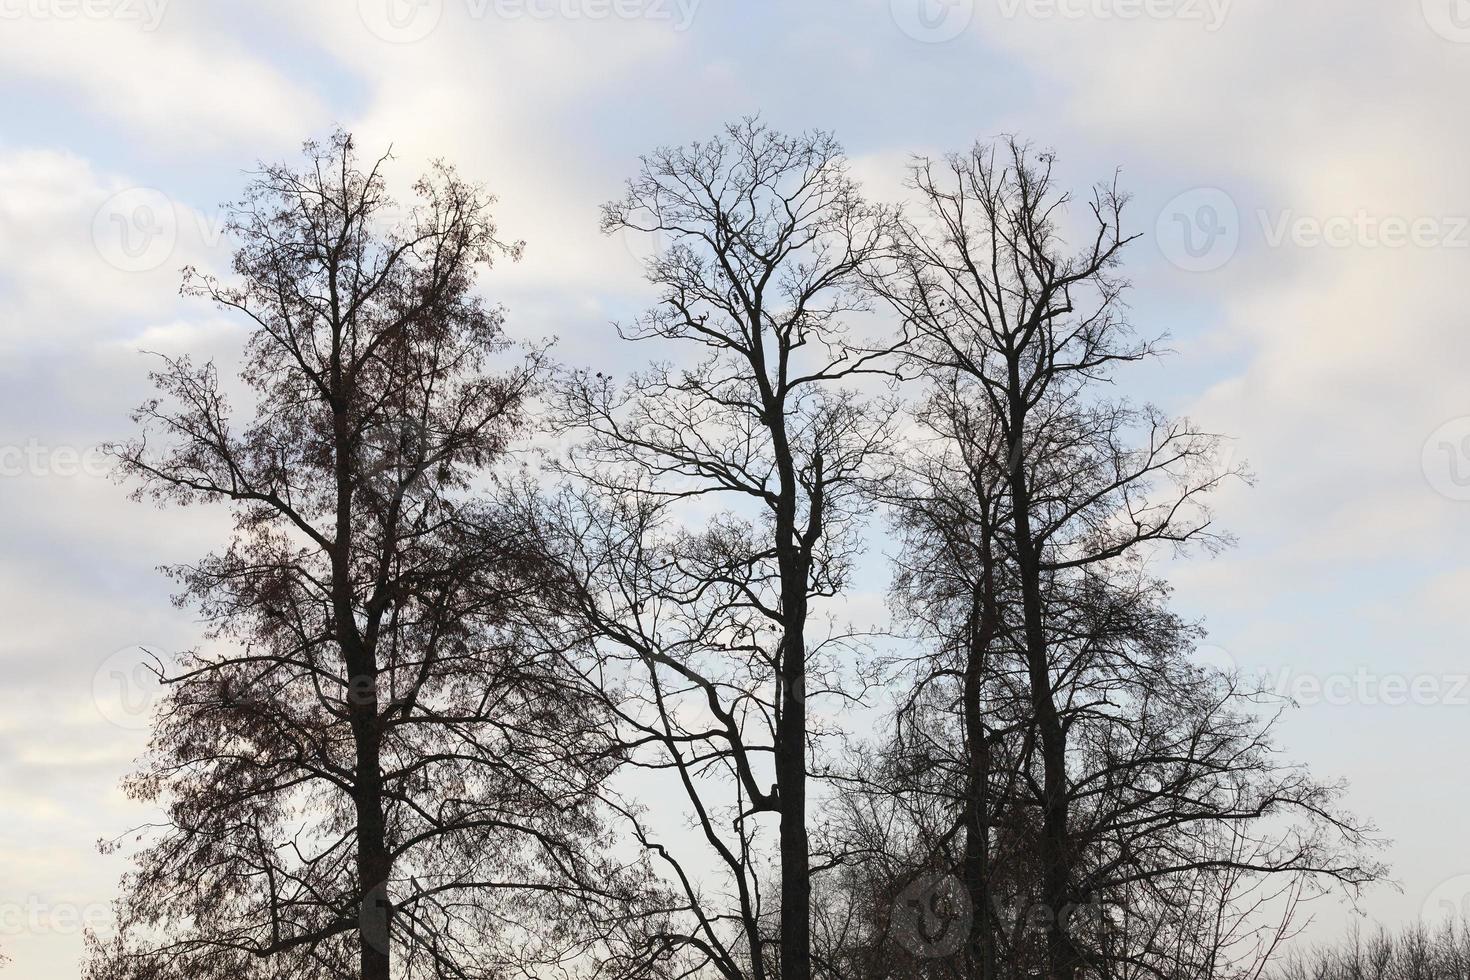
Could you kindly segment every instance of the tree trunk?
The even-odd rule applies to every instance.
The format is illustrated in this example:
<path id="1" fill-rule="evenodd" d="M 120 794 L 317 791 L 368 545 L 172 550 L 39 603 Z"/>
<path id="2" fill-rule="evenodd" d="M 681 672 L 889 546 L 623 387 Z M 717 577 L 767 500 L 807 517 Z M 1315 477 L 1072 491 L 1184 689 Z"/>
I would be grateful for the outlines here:
<path id="1" fill-rule="evenodd" d="M 388 891 L 391 869 L 384 810 L 378 687 L 378 666 L 371 630 L 366 638 L 357 623 L 351 577 L 354 530 L 352 500 L 355 476 L 351 465 L 352 447 L 346 406 L 351 400 L 338 394 L 333 407 L 336 495 L 336 535 L 334 544 L 332 593 L 336 632 L 349 680 L 347 703 L 355 751 L 353 799 L 356 817 L 356 855 L 359 902 L 358 920 L 360 980 L 390 980 L 392 908 Z M 344 389 L 340 359 L 340 340 L 334 340 L 331 390 L 341 393 Z"/>
<path id="2" fill-rule="evenodd" d="M 781 980 L 809 980 L 811 975 L 810 954 L 810 877 L 809 844 L 806 817 L 806 724 L 804 641 L 805 601 L 805 574 L 799 569 L 801 582 L 799 596 L 787 592 L 788 623 L 781 644 L 782 689 L 780 722 L 778 727 L 775 766 L 780 811 L 781 906 L 780 925 Z"/>
<path id="3" fill-rule="evenodd" d="M 781 891 L 781 980 L 810 980 L 810 906 L 809 845 L 806 821 L 805 715 L 803 701 L 804 676 L 788 677 L 788 690 L 783 699 L 783 722 L 777 761 L 777 776 L 781 805 L 780 838 L 782 880 Z"/>
<path id="4" fill-rule="evenodd" d="M 376 697 L 372 699 L 372 716 L 367 722 L 366 737 L 358 737 L 357 860 L 359 886 L 362 894 L 359 923 L 361 980 L 389 980 L 391 968 L 391 932 L 392 908 L 388 888 L 391 872 L 391 858 L 386 845 L 386 827 L 382 803 L 382 784 L 376 716 Z"/>
<path id="5" fill-rule="evenodd" d="M 805 536 L 798 528 L 797 494 L 799 485 L 793 451 L 785 428 L 786 408 L 781 396 L 766 387 L 763 393 L 774 458 L 780 481 L 774 526 L 780 586 L 781 637 L 778 662 L 780 692 L 774 763 L 780 814 L 781 907 L 780 912 L 780 980 L 811 980 L 810 908 L 811 901 L 809 841 L 806 818 L 807 769 L 806 756 L 806 674 L 804 630 L 807 616 L 810 543 L 820 531 L 822 500 L 819 492 L 808 501 L 811 509 Z M 758 338 L 752 367 L 765 379 L 764 356 Z M 820 487 L 821 460 L 818 455 L 814 462 Z M 754 335 L 761 336 L 758 323 Z"/>
<path id="6" fill-rule="evenodd" d="M 350 677 L 349 712 L 355 747 L 355 768 L 354 803 L 357 821 L 356 834 L 357 882 L 360 896 L 358 929 L 359 935 L 361 980 L 390 980 L 392 909 L 388 888 L 392 869 L 383 804 L 382 741 L 377 684 L 377 663 L 356 629 L 349 602 L 340 598 L 338 617 L 346 616 L 347 627 L 340 627 L 344 657 Z"/>
<path id="7" fill-rule="evenodd" d="M 1047 925 L 1048 974 L 1051 980 L 1074 980 L 1076 968 L 1075 949 L 1066 930 L 1065 913 L 1068 909 L 1071 873 L 1069 853 L 1069 807 L 1066 772 L 1066 738 L 1053 697 L 1043 611 L 1039 552 L 1030 524 L 1030 489 L 1025 466 L 1024 438 L 1026 418 L 1017 363 L 1010 360 L 1010 432 L 1012 443 L 1009 472 L 1018 571 L 1021 583 L 1024 635 L 1031 699 L 1042 750 L 1043 772 L 1043 813 L 1039 855 L 1042 865 L 1042 899 Z"/>
<path id="8" fill-rule="evenodd" d="M 987 651 L 996 626 L 990 612 L 993 592 L 973 600 L 967 650 L 964 696 L 964 709 L 967 743 L 967 801 L 964 873 L 966 892 L 971 905 L 972 921 L 968 944 L 970 969 L 978 980 L 994 980 L 996 975 L 994 933 L 991 927 L 993 908 L 989 884 L 991 803 L 989 790 L 992 766 L 981 706 L 982 685 Z M 987 558 L 984 571 L 987 593 L 993 578 Z"/>

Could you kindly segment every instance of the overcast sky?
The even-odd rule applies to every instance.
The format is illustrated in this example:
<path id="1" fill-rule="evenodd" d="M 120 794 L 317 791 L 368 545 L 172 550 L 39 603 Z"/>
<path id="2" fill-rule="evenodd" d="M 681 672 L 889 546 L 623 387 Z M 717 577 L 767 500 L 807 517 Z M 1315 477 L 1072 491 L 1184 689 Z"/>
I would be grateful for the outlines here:
<path id="1" fill-rule="evenodd" d="M 143 349 L 230 355 L 243 328 L 177 293 L 181 265 L 224 268 L 218 203 L 237 194 L 253 161 L 294 159 L 301 140 L 344 125 L 368 152 L 395 146 L 397 177 L 441 156 L 498 194 L 502 231 L 529 244 L 522 263 L 497 267 L 484 281 L 518 337 L 558 336 L 569 360 L 631 363 L 607 324 L 645 304 L 636 244 L 598 235 L 596 205 L 616 195 L 642 150 L 712 134 L 726 120 L 757 111 L 780 129 L 835 129 L 874 196 L 896 195 L 905 158 L 1012 131 L 1057 151 L 1062 180 L 1081 191 L 1120 168 L 1138 241 L 1128 260 L 1134 321 L 1144 334 L 1170 333 L 1174 356 L 1123 376 L 1124 390 L 1228 434 L 1259 479 L 1221 499 L 1217 519 L 1241 540 L 1232 552 L 1173 568 L 1179 611 L 1206 620 L 1215 658 L 1275 677 L 1301 700 L 1281 730 L 1288 754 L 1353 784 L 1349 802 L 1394 841 L 1387 855 L 1402 886 L 1370 893 L 1366 910 L 1394 923 L 1469 897 L 1470 601 L 1470 173 L 1470 0 L 256 0 L 0 0 L 0 584 L 0 944 L 21 979 L 74 976 L 82 919 L 98 917 L 122 867 L 95 855 L 94 843 L 146 818 L 117 788 L 145 739 L 132 672 L 139 644 L 183 649 L 198 637 L 190 613 L 172 608 L 157 564 L 194 558 L 220 543 L 224 523 L 209 511 L 161 512 L 128 501 L 105 477 L 91 447 L 129 432 L 127 410 L 147 395 Z M 1322 906 L 1319 934 L 1342 926 L 1341 910 Z"/>

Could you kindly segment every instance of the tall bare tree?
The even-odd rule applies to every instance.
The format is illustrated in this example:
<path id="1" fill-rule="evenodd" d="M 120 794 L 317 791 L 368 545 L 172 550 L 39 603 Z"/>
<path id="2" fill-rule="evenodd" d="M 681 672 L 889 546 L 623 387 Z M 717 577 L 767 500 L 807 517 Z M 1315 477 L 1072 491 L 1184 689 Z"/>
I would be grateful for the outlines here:
<path id="1" fill-rule="evenodd" d="M 898 586 L 908 611 L 938 630 L 940 659 L 927 659 L 920 679 L 958 685 L 965 751 L 954 761 L 965 830 L 964 879 L 981 911 L 971 951 L 981 976 L 996 968 L 987 867 L 991 816 L 1015 813 L 1015 789 L 1034 794 L 1034 826 L 997 826 L 1035 851 L 1039 893 L 1030 900 L 1044 925 L 1047 976 L 1109 975 L 1139 948 L 1114 955 L 1116 931 L 1105 919 L 1072 914 L 1128 892 L 1130 916 L 1147 905 L 1166 910 L 1182 878 L 1222 870 L 1315 874 L 1357 885 L 1375 872 L 1350 851 L 1365 840 L 1358 825 L 1335 810 L 1336 790 L 1275 759 L 1265 725 L 1241 708 L 1244 699 L 1231 680 L 1204 676 L 1187 661 L 1197 633 L 1166 610 L 1167 586 L 1147 570 L 1156 546 L 1219 545 L 1204 501 L 1238 471 L 1221 465 L 1217 439 L 1189 423 L 1101 394 L 1116 367 L 1155 355 L 1156 346 L 1133 338 L 1123 314 L 1119 256 L 1132 239 L 1120 227 L 1125 200 L 1113 184 L 1097 187 L 1080 222 L 1064 229 L 1070 198 L 1052 185 L 1052 158 L 1009 140 L 913 167 L 911 181 L 925 207 L 920 221 L 903 223 L 892 265 L 875 282 L 916 336 L 908 354 L 922 364 L 931 386 L 919 426 L 934 447 L 897 501 L 908 546 Z M 980 694 L 1003 698 L 996 719 L 988 725 Z M 1273 821 L 1293 814 L 1305 823 L 1274 837 Z M 1003 700 L 1020 679 L 1025 713 Z M 1005 744 L 1010 767 L 996 771 L 991 756 Z M 1252 827 L 1245 845 L 1222 826 Z"/>
<path id="2" fill-rule="evenodd" d="M 119 978 L 497 976 L 518 958 L 576 955 L 576 941 L 559 928 L 515 929 L 530 903 L 557 903 L 567 881 L 582 881 L 584 844 L 599 832 L 591 806 L 600 769 L 578 764 L 597 755 L 592 705 L 535 646 L 519 642 L 522 597 L 535 590 L 542 562 L 509 534 L 492 535 L 493 505 L 465 503 L 473 479 L 524 429 L 524 405 L 541 372 L 535 354 L 493 374 L 491 360 L 508 351 L 500 312 L 474 296 L 475 276 L 495 258 L 516 252 L 497 237 L 488 197 L 442 164 L 414 186 L 415 202 L 401 209 L 386 195 L 381 160 L 361 169 L 350 137 L 340 133 L 324 144 L 307 143 L 305 167 L 264 166 L 230 214 L 237 245 L 232 283 L 190 272 L 185 289 L 244 319 L 250 328 L 242 377 L 254 411 L 240 422 L 214 366 L 167 358 L 153 377 L 160 393 L 135 413 L 143 434 L 113 450 L 140 498 L 230 507 L 236 528 L 226 548 L 171 572 L 210 627 L 210 642 L 161 675 L 168 687 L 145 766 L 127 785 L 132 796 L 164 806 L 165 823 L 148 831 L 120 901 L 118 937 L 93 944 L 91 977 Z"/>
<path id="3" fill-rule="evenodd" d="M 861 485 L 891 439 L 891 406 L 859 395 L 861 382 L 885 374 L 890 345 L 870 350 L 851 336 L 850 319 L 865 310 L 864 266 L 884 244 L 890 213 L 863 201 L 834 140 L 823 132 L 788 137 L 747 119 L 713 139 L 650 154 L 622 200 L 605 207 L 603 229 L 657 235 L 667 243 L 647 269 L 662 298 L 656 308 L 620 331 L 626 339 L 658 344 L 660 361 L 620 385 L 601 374 L 575 373 L 558 388 L 559 414 L 587 437 L 568 465 L 576 487 L 561 498 L 563 531 L 554 550 L 567 556 L 568 601 L 603 654 L 598 669 L 631 679 L 615 709 L 637 765 L 673 772 L 721 884 L 705 886 L 700 865 L 639 821 L 637 837 L 658 854 L 681 897 L 679 915 L 650 937 L 650 958 L 688 956 L 684 970 L 710 965 L 722 976 L 807 980 L 818 968 L 811 953 L 811 877 L 826 861 L 812 852 L 810 811 L 813 743 L 822 733 L 811 704 L 841 695 L 846 633 L 822 628 L 816 605 L 844 591 L 862 517 Z M 775 816 L 779 893 L 771 895 L 761 816 Z"/>

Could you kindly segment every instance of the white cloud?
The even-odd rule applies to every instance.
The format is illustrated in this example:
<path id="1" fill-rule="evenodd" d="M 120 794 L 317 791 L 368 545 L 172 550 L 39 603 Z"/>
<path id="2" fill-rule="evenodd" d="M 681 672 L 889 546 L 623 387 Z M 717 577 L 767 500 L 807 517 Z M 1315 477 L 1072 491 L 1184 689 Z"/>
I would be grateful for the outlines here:
<path id="1" fill-rule="evenodd" d="M 135 333 L 138 320 L 175 315 L 183 307 L 177 294 L 181 266 L 220 267 L 229 255 L 221 215 L 199 210 L 159 189 L 141 187 L 122 175 L 100 173 L 85 159 L 64 151 L 17 148 L 0 150 L 0 220 L 6 232 L 0 239 L 0 314 L 7 326 L 0 338 L 0 351 L 63 346 L 83 337 L 93 339 Z"/>
<path id="2" fill-rule="evenodd" d="M 63 92 L 76 99 L 83 112 L 125 127 L 136 147 L 162 154 L 245 147 L 252 153 L 298 141 L 302 133 L 322 125 L 322 103 L 314 94 L 300 90 L 267 62 L 247 55 L 226 33 L 192 31 L 184 9 L 168 9 L 166 0 L 153 0 L 157 15 L 140 1 L 110 5 L 121 11 L 137 11 L 137 16 L 58 16 L 56 12 L 74 6 L 57 0 L 8 0 L 0 40 L 0 76 L 32 86 L 34 91 Z"/>
<path id="3" fill-rule="evenodd" d="M 1179 315 L 1181 352 L 1156 375 L 1199 422 L 1234 435 L 1261 478 L 1255 489 L 1224 495 L 1220 522 L 1240 534 L 1243 548 L 1214 561 L 1178 566 L 1180 603 L 1210 613 L 1242 663 L 1260 651 L 1300 666 L 1336 659 L 1448 657 L 1464 646 L 1455 617 L 1470 505 L 1436 496 L 1422 470 L 1423 441 L 1445 420 L 1470 413 L 1467 250 L 1285 243 L 1273 248 L 1266 230 L 1304 217 L 1446 218 L 1470 213 L 1470 133 L 1457 124 L 1470 70 L 1470 47 L 1444 40 L 1421 14 L 1421 3 L 1376 0 L 960 0 L 969 28 L 951 41 L 921 44 L 925 21 L 902 21 L 905 0 L 870 0 L 851 23 L 837 16 L 752 15 L 744 33 L 700 32 L 731 22 L 697 9 L 690 31 L 676 19 L 478 15 L 479 0 L 423 0 L 434 21 L 417 42 L 392 43 L 380 36 L 393 0 L 165 7 L 157 29 L 127 18 L 54 17 L 65 0 L 0 0 L 0 76 L 18 97 L 70 115 L 68 149 L 0 146 L 0 401 L 10 432 L 84 446 L 125 433 L 127 409 L 146 393 L 138 348 L 229 352 L 239 327 L 177 295 L 179 265 L 220 266 L 219 220 L 194 189 L 203 174 L 234 189 L 253 158 L 293 159 L 299 141 L 338 121 L 355 130 L 365 153 L 394 144 L 393 189 L 406 197 L 406 181 L 437 156 L 498 194 L 503 233 L 529 242 L 525 261 L 499 265 L 485 289 L 508 305 L 517 333 L 561 332 L 571 359 L 642 359 L 648 352 L 593 345 L 645 300 L 638 280 L 642 244 L 601 237 L 597 205 L 618 194 L 638 151 L 710 134 L 751 92 L 776 93 L 768 111 L 819 124 L 859 119 L 866 129 L 854 168 L 876 193 L 894 196 L 909 151 L 962 149 L 965 141 L 1011 129 L 1057 149 L 1069 185 L 1079 188 L 1123 164 L 1136 222 L 1152 238 L 1158 207 L 1183 190 L 1219 186 L 1232 197 L 1242 220 L 1237 254 L 1216 272 L 1190 274 L 1168 266 L 1152 241 L 1134 247 L 1145 331 Z M 221 539 L 203 512 L 158 514 L 101 480 L 11 480 L 0 487 L 15 531 L 0 562 L 7 686 L 0 721 L 0 778 L 8 827 L 0 852 L 33 856 L 6 867 L 21 890 L 45 890 L 56 876 L 103 899 L 110 894 L 115 865 L 98 865 L 91 841 L 127 826 L 114 763 L 135 750 L 89 699 L 91 671 L 110 650 L 139 641 L 185 644 L 198 630 L 147 569 L 161 560 L 196 555 Z M 1350 740 L 1321 709 L 1293 747 L 1329 772 L 1363 777 L 1357 804 L 1405 842 L 1401 874 L 1417 895 L 1449 864 L 1470 867 L 1395 767 L 1364 761 L 1365 741 L 1419 755 L 1425 766 L 1458 762 L 1444 714 L 1404 713 Z M 72 967 L 75 936 L 17 952 L 16 975 L 53 975 Z M 1020 79 L 1000 97 L 958 72 L 949 86 L 928 85 L 950 51 L 972 52 L 978 79 Z M 931 123 L 974 129 L 957 145 L 915 146 L 907 134 Z M 870 106 L 897 90 L 913 118 L 878 118 Z M 1199 10 L 1204 18 L 1118 16 L 1126 9 Z M 136 160 L 158 161 L 161 176 L 139 176 Z"/>

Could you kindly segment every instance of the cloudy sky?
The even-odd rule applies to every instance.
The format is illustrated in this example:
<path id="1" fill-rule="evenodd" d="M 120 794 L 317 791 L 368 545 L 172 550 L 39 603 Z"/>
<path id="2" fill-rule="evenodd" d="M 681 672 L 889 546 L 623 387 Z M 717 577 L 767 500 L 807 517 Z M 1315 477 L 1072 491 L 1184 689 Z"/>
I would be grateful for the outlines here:
<path id="1" fill-rule="evenodd" d="M 496 268 L 484 282 L 522 337 L 559 336 L 564 357 L 624 364 L 608 324 L 645 303 L 636 243 L 598 235 L 595 214 L 650 147 L 712 134 L 723 121 L 757 111 L 780 129 L 833 128 L 875 196 L 896 194 L 906 155 L 959 148 L 1010 131 L 1057 150 L 1063 180 L 1081 190 L 1119 167 L 1132 201 L 1132 314 L 1142 332 L 1171 334 L 1174 356 L 1125 377 L 1127 391 L 1227 433 L 1259 479 L 1221 499 L 1218 517 L 1241 541 L 1232 552 L 1174 569 L 1179 609 L 1208 623 L 1214 658 L 1275 677 L 1299 702 L 1281 732 L 1290 754 L 1352 784 L 1351 805 L 1381 826 L 1399 883 L 1368 895 L 1365 910 L 1389 922 L 1444 911 L 1470 894 L 1470 784 L 1463 775 L 1470 730 L 1470 329 L 1469 0 L 264 0 L 0 0 L 0 388 L 0 943 L 17 978 L 73 976 L 83 922 L 101 916 L 121 867 L 94 854 L 94 843 L 147 818 L 116 787 L 144 743 L 137 647 L 186 648 L 198 630 L 153 567 L 198 556 L 221 540 L 219 515 L 133 505 L 107 480 L 93 447 L 130 431 L 126 411 L 146 395 L 144 349 L 231 354 L 242 327 L 177 294 L 180 266 L 225 263 L 218 203 L 237 194 L 253 161 L 293 159 L 301 140 L 344 125 L 370 150 L 395 147 L 395 176 L 442 156 L 499 194 L 502 231 L 529 244 L 522 263 Z M 1318 931 L 1341 928 L 1343 910 L 1322 906 Z"/>

